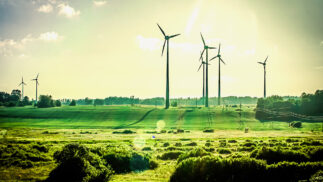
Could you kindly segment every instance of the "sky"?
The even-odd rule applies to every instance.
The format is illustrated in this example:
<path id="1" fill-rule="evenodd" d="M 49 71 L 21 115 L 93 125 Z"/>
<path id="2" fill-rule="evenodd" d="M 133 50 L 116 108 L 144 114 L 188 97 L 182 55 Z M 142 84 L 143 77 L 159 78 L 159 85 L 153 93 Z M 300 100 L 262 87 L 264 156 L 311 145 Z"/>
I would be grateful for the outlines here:
<path id="1" fill-rule="evenodd" d="M 202 71 L 196 72 L 200 64 L 199 57 L 203 47 L 200 33 L 201 31 L 208 45 L 217 47 L 221 42 L 221 55 L 226 64 L 221 64 L 221 96 L 263 96 L 263 67 L 256 62 L 262 62 L 268 55 L 267 68 L 267 95 L 288 95 L 299 96 L 302 92 L 313 93 L 318 89 L 323 89 L 323 0 L 317 0 L 178 0 L 28 0 L 0 0 L 0 91 L 10 92 L 14 89 L 20 89 L 19 84 L 23 76 L 25 83 L 25 95 L 35 99 L 35 82 L 31 81 L 39 72 L 39 94 L 52 95 L 54 99 L 71 98 L 104 98 L 110 96 L 133 96 L 143 98 L 165 97 L 166 73 L 166 57 L 161 55 L 164 38 L 157 26 L 157 22 L 168 35 L 180 33 L 181 35 L 170 40 L 170 97 L 202 97 Z M 218 95 L 218 60 L 211 60 L 209 68 L 209 95 L 213 97 Z M 209 58 L 216 56 L 218 50 L 209 50 Z"/>

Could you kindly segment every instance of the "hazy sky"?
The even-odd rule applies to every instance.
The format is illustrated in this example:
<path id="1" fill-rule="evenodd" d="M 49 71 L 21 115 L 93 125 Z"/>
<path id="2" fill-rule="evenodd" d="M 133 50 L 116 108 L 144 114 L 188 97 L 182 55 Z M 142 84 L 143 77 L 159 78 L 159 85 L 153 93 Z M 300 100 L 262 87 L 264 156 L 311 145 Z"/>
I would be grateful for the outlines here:
<path id="1" fill-rule="evenodd" d="M 156 24 L 158 22 L 168 34 L 182 33 L 170 41 L 170 97 L 194 97 L 202 95 L 202 72 L 197 72 L 202 42 L 199 33 L 202 32 L 209 46 L 217 46 L 221 41 L 222 47 L 222 58 L 228 64 L 221 66 L 222 78 L 222 96 L 263 96 L 263 67 L 257 63 L 269 55 L 267 70 L 267 95 L 299 95 L 303 92 L 313 92 L 317 89 L 323 89 L 323 0 L 176 0 L 28 0 L 0 0 L 0 91 L 11 92 L 12 89 L 17 89 L 22 76 L 26 82 L 25 95 L 35 98 L 35 83 L 31 81 L 39 72 L 39 94 L 51 94 L 55 98 L 104 98 L 108 96 L 134 96 L 144 98 L 165 95 L 165 69 L 166 57 L 161 57 L 163 37 Z M 209 96 L 217 96 L 218 61 L 212 61 L 209 70 Z M 216 55 L 216 50 L 210 50 L 209 54 L 211 58 Z"/>

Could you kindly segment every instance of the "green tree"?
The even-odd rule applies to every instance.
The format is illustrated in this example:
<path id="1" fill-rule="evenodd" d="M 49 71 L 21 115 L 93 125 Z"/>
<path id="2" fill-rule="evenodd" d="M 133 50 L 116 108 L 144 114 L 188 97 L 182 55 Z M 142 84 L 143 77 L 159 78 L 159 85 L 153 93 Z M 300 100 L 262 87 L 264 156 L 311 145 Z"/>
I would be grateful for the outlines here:
<path id="1" fill-rule="evenodd" d="M 73 99 L 69 105 L 70 106 L 76 106 L 76 101 Z"/>
<path id="2" fill-rule="evenodd" d="M 39 100 L 37 104 L 37 107 L 42 108 L 46 108 L 55 106 L 53 104 L 52 96 L 48 95 L 40 95 L 39 98 Z"/>

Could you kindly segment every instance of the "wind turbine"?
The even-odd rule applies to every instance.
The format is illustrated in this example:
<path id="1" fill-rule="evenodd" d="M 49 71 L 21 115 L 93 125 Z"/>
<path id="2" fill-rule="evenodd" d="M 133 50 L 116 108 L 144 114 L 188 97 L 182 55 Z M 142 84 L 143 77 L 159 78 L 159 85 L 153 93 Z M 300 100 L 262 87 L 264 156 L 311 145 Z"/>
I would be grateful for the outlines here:
<path id="1" fill-rule="evenodd" d="M 258 63 L 263 65 L 264 69 L 264 98 L 266 98 L 266 64 L 268 57 L 269 56 L 267 56 L 264 62 L 258 62 Z"/>
<path id="2" fill-rule="evenodd" d="M 200 60 L 201 60 L 201 64 L 198 69 L 198 72 L 202 66 L 203 64 L 203 95 L 202 93 L 203 97 L 202 96 L 203 100 L 204 103 L 205 93 L 205 66 L 206 62 L 204 60 L 203 62 L 203 57 L 201 57 Z M 200 52 L 201 54 L 203 53 L 201 52 Z M 209 63 L 208 65 L 210 65 Z"/>
<path id="3" fill-rule="evenodd" d="M 218 58 L 219 62 L 219 66 L 218 77 L 218 105 L 222 104 L 221 103 L 221 66 L 220 66 L 222 61 L 223 65 L 224 64 L 226 63 L 222 60 L 221 56 L 220 51 L 221 44 L 219 44 L 218 53 L 215 57 L 213 57 L 210 61 L 216 58 Z"/>
<path id="4" fill-rule="evenodd" d="M 166 73 L 166 100 L 165 109 L 168 109 L 169 107 L 169 39 L 173 38 L 181 34 L 175 34 L 170 36 L 165 34 L 165 33 L 161 27 L 157 24 L 160 30 L 164 36 L 165 41 L 164 42 L 162 52 L 162 57 L 163 55 L 164 50 L 166 42 L 167 44 L 167 56 Z"/>
<path id="5" fill-rule="evenodd" d="M 21 101 L 23 100 L 24 96 L 24 85 L 25 85 L 27 84 L 23 81 L 23 77 L 22 76 L 22 81 L 21 82 L 18 86 L 22 85 L 20 86 L 22 86 L 22 90 Z"/>
<path id="6" fill-rule="evenodd" d="M 201 37 L 203 42 L 204 48 L 201 54 L 200 59 L 203 57 L 204 50 L 206 53 L 206 72 L 205 70 L 206 74 L 205 72 L 206 76 L 206 81 L 205 96 L 206 98 L 205 103 L 205 107 L 208 107 L 208 49 L 217 49 L 214 47 L 207 46 L 204 40 L 202 33 L 201 32 Z"/>
<path id="7" fill-rule="evenodd" d="M 37 96 L 37 89 L 39 84 L 38 81 L 39 72 L 34 80 L 33 78 L 32 81 L 35 81 L 36 85 L 36 100 L 35 104 L 37 104 L 37 98 L 38 94 Z"/>

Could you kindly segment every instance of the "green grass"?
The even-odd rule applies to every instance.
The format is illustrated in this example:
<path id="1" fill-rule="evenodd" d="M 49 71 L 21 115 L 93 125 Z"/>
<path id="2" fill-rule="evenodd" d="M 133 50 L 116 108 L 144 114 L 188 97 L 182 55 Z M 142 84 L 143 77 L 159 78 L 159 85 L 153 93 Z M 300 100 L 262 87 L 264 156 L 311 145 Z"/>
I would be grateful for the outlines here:
<path id="1" fill-rule="evenodd" d="M 165 129 L 169 129 L 202 130 L 208 128 L 219 130 L 241 130 L 247 127 L 251 130 L 257 131 L 278 130 L 291 130 L 308 131 L 313 129 L 320 130 L 321 123 L 303 123 L 303 127 L 299 129 L 293 129 L 289 127 L 287 122 L 261 122 L 254 117 L 255 113 L 252 107 L 243 107 L 241 123 L 237 111 L 233 108 L 224 109 L 221 107 L 201 108 L 187 107 L 173 108 L 166 110 L 160 107 L 143 107 L 137 106 L 133 107 L 127 106 L 77 106 L 73 107 L 69 106 L 64 106 L 59 108 L 40 108 L 26 107 L 0 108 L 0 127 L 17 127 L 24 128 L 28 127 L 35 128 L 45 128 L 62 129 L 66 128 L 73 129 L 123 129 L 127 128 L 140 129 L 156 129 L 157 121 L 161 120 L 165 122 Z"/>

